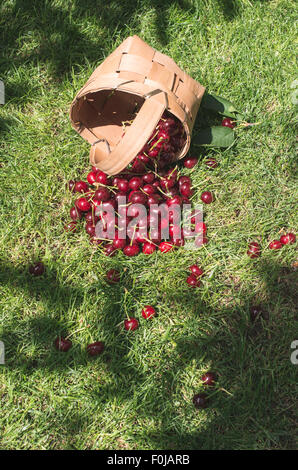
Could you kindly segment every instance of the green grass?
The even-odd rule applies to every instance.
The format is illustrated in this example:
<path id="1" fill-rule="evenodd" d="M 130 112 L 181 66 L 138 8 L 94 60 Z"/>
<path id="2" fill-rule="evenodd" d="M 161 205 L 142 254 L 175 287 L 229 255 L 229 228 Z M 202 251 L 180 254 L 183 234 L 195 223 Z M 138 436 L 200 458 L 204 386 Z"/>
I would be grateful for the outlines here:
<path id="1" fill-rule="evenodd" d="M 297 282 L 295 244 L 275 253 L 268 249 L 268 241 L 279 237 L 282 229 L 296 230 L 295 210 L 297 201 L 295 174 L 295 120 L 297 109 L 292 101 L 294 78 L 295 2 L 290 0 L 254 1 L 189 0 L 160 2 L 149 0 L 97 2 L 89 0 L 61 1 L 4 0 L 0 7 L 0 77 L 6 84 L 6 105 L 0 108 L 1 202 L 0 257 L 1 261 L 0 336 L 6 347 L 6 364 L 0 367 L 0 444 L 2 449 L 294 449 L 296 367 L 290 363 L 291 342 L 297 338 L 295 318 L 295 286 Z M 72 236 L 62 230 L 71 204 L 71 195 L 65 189 L 66 181 L 87 175 L 89 146 L 71 128 L 67 113 L 72 99 L 97 65 L 130 34 L 137 34 L 156 48 L 173 57 L 181 67 L 214 92 L 234 101 L 257 126 L 238 132 L 237 144 L 231 150 L 199 152 L 203 158 L 215 154 L 221 165 L 212 172 L 201 163 L 192 171 L 182 170 L 183 174 L 191 174 L 197 190 L 194 201 L 199 202 L 200 190 L 211 189 L 217 200 L 205 209 L 210 244 L 195 252 L 181 249 L 177 252 L 128 259 L 121 255 L 108 260 L 91 247 L 83 230 Z M 200 375 L 209 369 L 217 371 L 219 379 L 206 410 L 199 411 L 193 408 L 192 396 L 202 390 Z M 206 273 L 202 287 L 196 290 L 189 289 L 185 282 L 187 267 L 196 260 Z M 72 334 L 73 348 L 66 354 L 55 352 L 52 343 L 58 333 Z M 252 325 L 249 319 L 249 305 L 260 302 L 269 313 L 269 320 Z M 106 344 L 105 354 L 94 360 L 86 357 L 85 344 L 102 339 Z M 44 260 L 47 273 L 41 278 L 32 279 L 26 270 L 33 260 Z M 246 256 L 247 243 L 253 238 L 262 243 L 262 257 L 254 261 Z M 129 335 L 122 329 L 125 312 L 140 319 L 141 327 Z M 104 280 L 104 274 L 113 266 L 122 272 L 121 283 L 111 288 Z M 147 322 L 139 317 L 143 304 L 155 305 L 159 317 Z"/>

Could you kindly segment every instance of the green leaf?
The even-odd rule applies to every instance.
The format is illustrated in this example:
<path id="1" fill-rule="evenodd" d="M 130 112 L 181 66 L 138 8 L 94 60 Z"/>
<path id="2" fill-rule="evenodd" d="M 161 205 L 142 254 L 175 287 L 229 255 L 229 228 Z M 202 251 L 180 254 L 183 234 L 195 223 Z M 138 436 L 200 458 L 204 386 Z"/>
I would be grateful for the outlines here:
<path id="1" fill-rule="evenodd" d="M 218 96 L 205 93 L 203 97 L 201 105 L 206 109 L 211 110 L 228 117 L 232 118 L 236 118 L 241 120 L 244 119 L 244 115 L 235 108 L 234 104 L 224 98 Z"/>
<path id="2" fill-rule="evenodd" d="M 233 143 L 235 139 L 235 135 L 234 131 L 230 128 L 222 126 L 212 126 L 214 127 L 209 127 L 201 130 L 197 135 L 192 138 L 192 144 L 199 146 L 222 147 L 230 147 Z"/>

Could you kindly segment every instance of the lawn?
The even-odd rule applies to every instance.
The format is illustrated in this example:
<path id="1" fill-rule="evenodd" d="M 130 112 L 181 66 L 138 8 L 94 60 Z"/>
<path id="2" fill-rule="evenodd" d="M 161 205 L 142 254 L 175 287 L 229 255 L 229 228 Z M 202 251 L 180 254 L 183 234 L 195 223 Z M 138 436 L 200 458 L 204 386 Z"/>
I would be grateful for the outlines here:
<path id="1" fill-rule="evenodd" d="M 5 345 L 5 365 L 0 365 L 0 448 L 6 449 L 295 449 L 295 390 L 297 367 L 290 362 L 291 344 L 297 338 L 296 321 L 297 263 L 296 244 L 277 251 L 268 249 L 268 242 L 296 228 L 297 187 L 295 179 L 295 128 L 297 112 L 294 61 L 296 2 L 290 0 L 254 1 L 186 0 L 180 1 L 134 0 L 109 2 L 89 0 L 3 0 L 0 6 L 0 77 L 6 85 L 6 104 L 0 107 L 1 202 L 0 209 L 0 292 L 0 339 Z M 200 156 L 200 162 L 192 171 L 181 167 L 181 173 L 192 177 L 196 190 L 193 201 L 198 204 L 201 191 L 208 189 L 214 192 L 216 200 L 205 209 L 204 219 L 208 226 L 209 243 L 196 251 L 185 250 L 128 258 L 121 253 L 112 259 L 102 255 L 90 245 L 84 230 L 72 235 L 63 230 L 73 198 L 65 186 L 68 180 L 87 177 L 89 146 L 71 127 L 68 114 L 71 101 L 97 65 L 128 36 L 136 33 L 155 48 L 171 56 L 184 69 L 212 92 L 232 100 L 256 126 L 238 131 L 236 144 L 229 150 L 191 150 L 191 154 Z M 204 391 L 200 376 L 208 370 L 216 371 L 218 382 L 210 394 L 208 409 L 198 410 L 192 404 L 192 395 Z M 187 267 L 196 261 L 206 272 L 201 288 L 191 289 L 186 285 Z M 54 350 L 53 341 L 58 334 L 72 334 L 73 348 L 64 354 Z M 85 345 L 98 340 L 105 341 L 105 352 L 97 358 L 88 358 Z M 249 308 L 260 303 L 270 318 L 251 324 Z M 254 261 L 246 255 L 249 240 L 258 240 L 262 247 L 262 256 Z M 36 260 L 44 261 L 46 272 L 41 278 L 32 278 L 27 267 Z M 140 319 L 140 329 L 126 333 L 122 325 L 127 313 Z M 105 272 L 112 268 L 121 270 L 121 282 L 113 287 L 105 282 Z M 155 306 L 159 316 L 149 321 L 142 320 L 141 309 L 146 303 Z M 203 161 L 209 156 L 215 156 L 220 164 L 215 170 L 208 169 Z M 204 124 L 202 112 L 197 123 Z"/>

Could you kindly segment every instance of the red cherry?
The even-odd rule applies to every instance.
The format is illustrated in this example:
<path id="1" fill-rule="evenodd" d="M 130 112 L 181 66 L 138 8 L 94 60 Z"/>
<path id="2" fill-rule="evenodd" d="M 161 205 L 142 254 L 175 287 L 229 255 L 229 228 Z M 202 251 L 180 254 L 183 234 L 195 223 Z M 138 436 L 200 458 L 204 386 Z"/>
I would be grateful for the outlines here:
<path id="1" fill-rule="evenodd" d="M 92 343 L 88 345 L 87 346 L 87 352 L 89 355 L 90 356 L 97 356 L 101 354 L 104 350 L 104 343 L 100 341 Z"/>
<path id="2" fill-rule="evenodd" d="M 159 249 L 162 253 L 166 253 L 172 250 L 173 246 L 174 246 L 172 242 L 171 242 L 164 241 L 159 244 Z"/>
<path id="3" fill-rule="evenodd" d="M 74 192 L 86 193 L 88 190 L 88 186 L 86 182 L 82 181 L 78 181 L 77 183 L 76 181 L 74 188 Z"/>
<path id="4" fill-rule="evenodd" d="M 100 187 L 100 188 L 96 190 L 94 196 L 97 200 L 105 202 L 109 200 L 111 196 L 110 191 L 105 187 Z"/>
<path id="5" fill-rule="evenodd" d="M 149 206 L 153 204 L 158 204 L 160 202 L 161 198 L 162 197 L 158 194 L 151 194 L 153 195 L 149 196 L 147 202 Z"/>
<path id="6" fill-rule="evenodd" d="M 232 130 L 236 125 L 236 123 L 229 118 L 224 118 L 221 124 L 222 126 L 231 128 Z"/>
<path id="7" fill-rule="evenodd" d="M 127 193 L 129 189 L 129 184 L 128 180 L 123 178 L 119 178 L 117 182 L 117 186 L 120 192 Z"/>
<path id="8" fill-rule="evenodd" d="M 134 245 L 128 245 L 124 247 L 123 252 L 126 256 L 131 257 L 138 255 L 140 250 L 139 246 L 136 244 L 132 244 Z"/>
<path id="9" fill-rule="evenodd" d="M 287 233 L 287 234 L 280 237 L 280 242 L 284 245 L 291 244 L 295 243 L 296 239 L 296 238 L 295 234 L 290 232 L 291 233 Z"/>
<path id="10" fill-rule="evenodd" d="M 130 201 L 135 204 L 141 204 L 145 205 L 147 202 L 147 198 L 146 194 L 145 194 L 140 191 L 135 191 L 131 196 Z"/>
<path id="11" fill-rule="evenodd" d="M 100 219 L 99 217 L 95 215 L 93 211 L 90 211 L 85 214 L 85 218 L 86 222 L 92 222 L 94 226 Z"/>
<path id="12" fill-rule="evenodd" d="M 208 239 L 204 234 L 203 237 L 199 236 L 195 239 L 195 245 L 198 247 L 200 247 L 205 244 L 208 244 Z"/>
<path id="13" fill-rule="evenodd" d="M 156 188 L 152 185 L 151 184 L 147 184 L 145 185 L 144 185 L 142 189 L 143 189 L 143 190 L 146 194 L 146 195 L 150 196 L 154 194 L 156 192 Z"/>
<path id="14" fill-rule="evenodd" d="M 252 306 L 250 309 L 250 317 L 252 322 L 253 322 L 261 316 L 262 316 L 262 308 L 259 306 Z"/>
<path id="15" fill-rule="evenodd" d="M 106 277 L 107 281 L 108 282 L 112 284 L 117 283 L 120 281 L 120 275 L 119 271 L 115 270 L 116 269 L 111 269 L 106 273 Z"/>
<path id="16" fill-rule="evenodd" d="M 131 317 L 130 318 L 125 320 L 124 322 L 124 326 L 125 330 L 129 331 L 129 330 L 133 331 L 137 329 L 139 325 L 138 319 Z"/>
<path id="17" fill-rule="evenodd" d="M 256 258 L 260 256 L 261 252 L 261 248 L 259 244 L 260 243 L 254 242 L 250 242 L 248 246 L 248 248 L 247 255 L 251 258 Z"/>
<path id="18" fill-rule="evenodd" d="M 203 271 L 199 266 L 194 264 L 195 265 L 191 265 L 189 268 L 191 272 L 194 276 L 199 277 L 203 275 Z"/>
<path id="19" fill-rule="evenodd" d="M 126 245 L 126 240 L 122 238 L 118 238 L 118 236 L 116 236 L 113 241 L 112 245 L 116 250 L 120 250 L 124 248 Z"/>
<path id="20" fill-rule="evenodd" d="M 142 248 L 142 252 L 147 255 L 149 255 L 153 253 L 155 250 L 156 252 L 156 245 L 152 243 L 148 242 L 145 242 Z"/>
<path id="21" fill-rule="evenodd" d="M 70 216 L 74 221 L 78 220 L 82 218 L 82 212 L 75 206 L 73 206 L 70 210 Z"/>
<path id="22" fill-rule="evenodd" d="M 84 212 L 86 212 L 90 211 L 91 207 L 90 203 L 89 203 L 85 197 L 78 198 L 75 202 L 76 207 L 80 210 Z"/>
<path id="23" fill-rule="evenodd" d="M 269 243 L 269 249 L 274 250 L 281 249 L 283 245 L 280 240 L 274 240 Z"/>
<path id="24" fill-rule="evenodd" d="M 214 386 L 216 381 L 216 377 L 214 373 L 210 371 L 206 373 L 201 377 L 201 379 L 204 385 L 209 386 Z"/>
<path id="25" fill-rule="evenodd" d="M 183 162 L 184 166 L 189 169 L 193 168 L 198 162 L 198 158 L 194 157 L 188 157 L 183 160 Z"/>
<path id="26" fill-rule="evenodd" d="M 192 274 L 187 277 L 186 281 L 190 287 L 199 287 L 201 283 L 194 274 Z"/>
<path id="27" fill-rule="evenodd" d="M 212 158 L 209 159 L 204 162 L 207 167 L 213 169 L 217 167 L 218 165 L 218 164 L 217 160 L 216 160 Z"/>
<path id="28" fill-rule="evenodd" d="M 34 276 L 40 276 L 44 273 L 45 269 L 44 264 L 42 262 L 38 262 L 34 264 L 29 266 L 29 273 Z"/>
<path id="29" fill-rule="evenodd" d="M 294 233 L 290 232 L 287 235 L 289 240 L 289 244 L 294 244 L 296 241 L 296 237 Z"/>
<path id="30" fill-rule="evenodd" d="M 199 393 L 199 394 L 194 395 L 193 400 L 193 402 L 196 408 L 206 408 L 208 404 L 207 401 L 208 400 L 207 395 L 203 393 Z"/>
<path id="31" fill-rule="evenodd" d="M 143 182 L 147 184 L 152 184 L 154 182 L 155 178 L 155 177 L 154 173 L 147 173 L 145 174 L 144 174 L 142 178 L 143 178 Z"/>
<path id="32" fill-rule="evenodd" d="M 112 245 L 113 244 L 108 244 L 110 245 L 105 246 L 104 250 L 104 254 L 107 256 L 111 257 L 115 255 L 116 254 L 116 250 L 115 249 Z"/>
<path id="33" fill-rule="evenodd" d="M 106 185 L 108 184 L 108 175 L 103 172 L 99 170 L 96 175 L 96 182 L 101 184 Z"/>
<path id="34" fill-rule="evenodd" d="M 192 183 L 192 182 L 190 177 L 188 176 L 181 176 L 178 181 L 179 186 L 184 185 L 182 184 L 188 183 L 190 187 Z"/>
<path id="35" fill-rule="evenodd" d="M 96 181 L 97 172 L 96 171 L 92 171 L 90 172 L 89 172 L 87 176 L 87 180 L 90 185 L 93 185 Z"/>
<path id="36" fill-rule="evenodd" d="M 195 226 L 195 232 L 197 233 L 201 233 L 206 234 L 207 230 L 207 228 L 206 224 L 202 222 L 198 222 Z"/>
<path id="37" fill-rule="evenodd" d="M 153 306 L 145 305 L 142 311 L 142 317 L 145 319 L 149 319 L 156 315 L 156 311 Z"/>
<path id="38" fill-rule="evenodd" d="M 62 352 L 66 352 L 71 348 L 72 344 L 72 343 L 70 340 L 65 338 L 61 336 L 59 336 L 55 339 L 54 344 L 56 349 Z"/>
<path id="39" fill-rule="evenodd" d="M 210 191 L 206 191 L 201 194 L 201 200 L 206 204 L 210 204 L 214 199 L 212 193 Z"/>
<path id="40" fill-rule="evenodd" d="M 166 202 L 169 207 L 171 207 L 173 205 L 179 205 L 179 207 L 182 203 L 182 199 L 181 196 L 177 195 L 173 197 L 169 199 L 168 198 Z"/>
<path id="41" fill-rule="evenodd" d="M 160 150 L 156 145 L 156 147 L 148 151 L 148 156 L 151 158 L 156 158 L 159 154 Z"/>
<path id="42" fill-rule="evenodd" d="M 73 220 L 73 221 L 70 222 L 64 226 L 65 231 L 70 232 L 76 232 L 77 230 L 77 222 Z"/>
<path id="43" fill-rule="evenodd" d="M 69 180 L 68 185 L 68 187 L 69 191 L 74 192 L 74 187 L 76 182 L 73 180 Z"/>
<path id="44" fill-rule="evenodd" d="M 91 237 L 95 236 L 95 224 L 94 226 L 93 222 L 87 222 L 85 226 L 85 230 L 87 234 Z"/>
<path id="45" fill-rule="evenodd" d="M 140 177 L 133 177 L 129 182 L 129 188 L 134 191 L 137 191 L 142 185 L 142 178 Z"/>
<path id="46" fill-rule="evenodd" d="M 179 190 L 182 196 L 191 197 L 193 194 L 193 192 L 190 185 L 187 182 L 180 185 Z"/>

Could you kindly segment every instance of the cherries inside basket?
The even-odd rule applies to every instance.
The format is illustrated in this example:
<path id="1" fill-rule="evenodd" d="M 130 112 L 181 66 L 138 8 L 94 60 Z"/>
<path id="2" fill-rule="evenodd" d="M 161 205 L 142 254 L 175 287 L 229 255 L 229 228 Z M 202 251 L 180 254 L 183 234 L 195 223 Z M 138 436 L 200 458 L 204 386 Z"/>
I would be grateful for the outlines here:
<path id="1" fill-rule="evenodd" d="M 148 167 L 161 169 L 166 167 L 175 161 L 177 154 L 179 154 L 185 145 L 186 139 L 185 132 L 182 123 L 174 116 L 168 112 L 165 111 L 156 128 L 146 144 L 141 151 L 128 167 L 128 168 L 137 173 L 143 173 Z M 127 128 L 124 122 L 124 134 Z"/>

